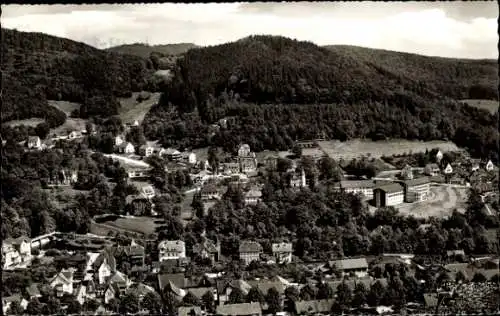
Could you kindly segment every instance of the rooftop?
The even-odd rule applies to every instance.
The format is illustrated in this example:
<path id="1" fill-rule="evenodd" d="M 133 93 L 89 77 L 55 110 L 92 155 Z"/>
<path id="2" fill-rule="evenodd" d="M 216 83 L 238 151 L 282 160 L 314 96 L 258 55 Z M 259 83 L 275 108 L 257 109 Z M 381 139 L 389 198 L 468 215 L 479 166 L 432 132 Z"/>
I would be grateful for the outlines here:
<path id="1" fill-rule="evenodd" d="M 258 243 L 253 241 L 244 241 L 240 243 L 239 250 L 240 253 L 257 252 L 262 252 L 263 250 L 262 246 Z"/>
<path id="2" fill-rule="evenodd" d="M 393 184 L 388 184 L 380 186 L 374 189 L 378 189 L 383 191 L 387 193 L 403 192 L 403 188 L 400 184 L 396 183 L 391 183 Z"/>
<path id="3" fill-rule="evenodd" d="M 410 180 L 404 181 L 404 183 L 405 185 L 410 187 L 412 186 L 416 186 L 424 184 L 426 184 L 430 183 L 430 179 L 427 177 L 419 177 L 421 178 L 417 178 Z"/>

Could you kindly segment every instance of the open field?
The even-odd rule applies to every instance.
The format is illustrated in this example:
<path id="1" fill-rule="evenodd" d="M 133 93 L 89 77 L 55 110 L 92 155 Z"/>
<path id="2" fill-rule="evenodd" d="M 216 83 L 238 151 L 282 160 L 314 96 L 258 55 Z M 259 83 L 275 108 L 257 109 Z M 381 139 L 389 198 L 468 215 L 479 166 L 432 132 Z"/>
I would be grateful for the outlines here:
<path id="1" fill-rule="evenodd" d="M 181 212 L 180 217 L 182 221 L 190 220 L 194 214 L 191 205 L 195 191 L 190 191 L 192 192 L 184 193 L 184 197 L 182 202 L 180 206 L 181 206 Z"/>
<path id="2" fill-rule="evenodd" d="M 159 219 L 148 217 L 120 217 L 113 221 L 107 221 L 100 223 L 96 223 L 92 225 L 96 228 L 92 233 L 98 234 L 102 234 L 107 225 L 112 231 L 115 227 L 117 231 L 138 233 L 142 234 L 147 235 L 155 233 L 155 228 L 161 226 L 161 224 L 156 223 L 161 220 Z"/>
<path id="3" fill-rule="evenodd" d="M 396 154 L 423 152 L 427 149 L 439 148 L 443 151 L 460 151 L 461 149 L 453 143 L 448 141 L 432 141 L 426 142 L 420 141 L 398 140 L 379 141 L 359 140 L 353 140 L 345 142 L 335 140 L 333 141 L 319 141 L 318 143 L 320 147 L 327 155 L 336 160 L 342 159 L 347 160 L 360 157 L 364 155 L 375 158 L 381 157 L 383 155 L 388 156 Z"/>
<path id="4" fill-rule="evenodd" d="M 35 127 L 39 124 L 44 122 L 44 119 L 40 118 L 29 118 L 31 119 L 18 120 L 14 120 L 3 123 L 5 126 L 14 127 L 23 125 L 28 126 Z"/>
<path id="5" fill-rule="evenodd" d="M 136 119 L 140 123 L 142 122 L 145 116 L 149 111 L 153 105 L 157 104 L 159 100 L 161 93 L 151 93 L 149 99 L 139 103 L 135 100 L 140 93 L 136 92 L 129 98 L 121 98 L 119 99 L 121 106 L 119 111 L 119 115 L 123 123 L 133 123 Z"/>
<path id="6" fill-rule="evenodd" d="M 67 118 L 68 117 L 70 116 L 72 111 L 79 109 L 81 105 L 78 103 L 70 102 L 66 101 L 62 101 L 48 100 L 48 104 L 51 106 L 55 107 L 66 114 Z"/>
<path id="7" fill-rule="evenodd" d="M 446 217 L 450 215 L 455 208 L 460 212 L 465 212 L 465 205 L 469 188 L 454 187 L 443 185 L 439 185 L 437 186 L 431 186 L 429 199 L 427 201 L 414 203 L 405 203 L 396 207 L 402 215 L 411 215 L 422 218 L 431 217 Z"/>
<path id="8" fill-rule="evenodd" d="M 491 112 L 491 113 L 495 113 L 499 108 L 499 102 L 494 100 L 490 100 L 472 99 L 466 99 L 460 101 L 468 104 L 468 105 L 479 108 L 485 109 Z"/>

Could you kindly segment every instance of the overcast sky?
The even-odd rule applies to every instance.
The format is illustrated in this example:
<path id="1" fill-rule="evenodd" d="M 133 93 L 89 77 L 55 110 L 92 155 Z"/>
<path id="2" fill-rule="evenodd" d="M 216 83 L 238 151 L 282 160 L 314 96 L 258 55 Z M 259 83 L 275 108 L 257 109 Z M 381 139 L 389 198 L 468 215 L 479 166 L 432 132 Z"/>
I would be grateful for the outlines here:
<path id="1" fill-rule="evenodd" d="M 183 43 L 187 42 L 205 46 L 233 41 L 252 34 L 264 34 L 281 35 L 302 40 L 309 40 L 320 45 L 335 44 L 345 44 L 416 53 L 435 56 L 474 58 L 498 58 L 498 37 L 497 32 L 498 4 L 494 1 L 475 1 L 470 2 L 319 2 L 176 4 L 96 5 L 2 5 L 2 27 L 13 28 L 23 31 L 36 31 L 84 42 L 100 48 L 138 42 L 153 44 Z"/>

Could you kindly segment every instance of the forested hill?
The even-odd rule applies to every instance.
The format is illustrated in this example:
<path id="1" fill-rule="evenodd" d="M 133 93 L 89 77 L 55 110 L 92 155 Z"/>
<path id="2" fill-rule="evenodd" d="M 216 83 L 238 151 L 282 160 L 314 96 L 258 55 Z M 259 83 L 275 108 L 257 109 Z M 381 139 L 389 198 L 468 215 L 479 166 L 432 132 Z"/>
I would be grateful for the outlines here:
<path id="1" fill-rule="evenodd" d="M 362 138 L 451 139 L 461 146 L 468 147 L 474 155 L 498 158 L 498 115 L 460 104 L 454 100 L 478 96 L 472 93 L 479 90 L 491 95 L 491 85 L 497 81 L 497 67 L 489 61 L 455 61 L 441 58 L 421 57 L 406 58 L 407 54 L 393 53 L 394 64 L 389 58 L 380 58 L 374 53 L 372 57 L 361 49 L 355 54 L 353 48 L 330 49 L 310 43 L 277 36 L 251 36 L 238 41 L 216 46 L 191 49 L 177 63 L 176 76 L 171 86 L 163 95 L 158 106 L 153 108 L 146 119 L 145 133 L 150 137 L 160 139 L 165 145 L 193 146 L 219 145 L 231 150 L 240 141 L 248 142 L 255 150 L 290 148 L 294 139 L 311 139 L 320 136 L 337 139 Z M 214 132 L 214 136 L 208 139 L 202 136 L 209 126 L 225 116 L 235 118 L 227 128 Z M 172 115 L 171 105 L 177 106 L 179 115 Z M 485 87 L 476 88 L 477 82 Z"/>
<path id="2" fill-rule="evenodd" d="M 178 55 L 183 54 L 190 49 L 197 47 L 197 45 L 190 43 L 164 44 L 166 45 L 151 45 L 139 43 L 133 44 L 128 44 L 111 47 L 107 49 L 108 51 L 138 56 L 144 58 L 149 58 L 152 53 L 157 53 L 165 55 Z"/>
<path id="3" fill-rule="evenodd" d="M 331 45 L 325 47 L 336 53 L 351 56 L 359 61 L 363 62 L 384 71 L 397 74 L 404 77 L 424 82 L 429 88 L 458 99 L 498 99 L 498 61 L 490 59 L 461 59 L 423 56 L 415 54 L 345 45 Z"/>
<path id="4" fill-rule="evenodd" d="M 96 115 L 108 116 L 116 114 L 119 106 L 116 97 L 129 96 L 132 92 L 147 89 L 155 89 L 149 80 L 154 68 L 152 62 L 136 56 L 107 52 L 79 42 L 40 33 L 21 32 L 2 28 L 1 32 L 2 40 L 2 85 L 3 91 L 2 122 L 14 119 L 23 119 L 33 117 L 41 117 L 46 119 L 50 125 L 55 126 L 64 123 L 64 113 L 48 106 L 47 100 L 61 100 L 82 103 L 80 116 L 84 117 Z"/>

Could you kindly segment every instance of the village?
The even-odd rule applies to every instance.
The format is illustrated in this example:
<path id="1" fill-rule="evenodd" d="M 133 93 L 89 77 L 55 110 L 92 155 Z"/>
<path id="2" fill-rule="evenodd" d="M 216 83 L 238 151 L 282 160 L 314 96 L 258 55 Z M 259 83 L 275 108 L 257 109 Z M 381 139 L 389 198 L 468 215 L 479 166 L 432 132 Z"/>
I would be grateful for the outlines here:
<path id="1" fill-rule="evenodd" d="M 292 238 L 265 246 L 254 240 L 240 240 L 233 258 L 223 257 L 219 240 L 212 240 L 201 233 L 202 242 L 187 245 L 185 240 L 155 239 L 135 234 L 117 236 L 92 234 L 82 235 L 55 232 L 35 239 L 24 237 L 2 241 L 3 270 L 12 273 L 47 268 L 41 281 L 30 284 L 18 294 L 3 297 L 3 313 L 13 310 L 33 311 L 34 306 L 27 307 L 33 299 L 40 299 L 49 292 L 55 292 L 67 313 L 123 314 L 153 314 L 161 311 L 178 315 L 329 315 L 334 308 L 347 313 L 376 314 L 398 314 L 402 308 L 380 297 L 376 292 L 396 290 L 398 285 L 390 280 L 397 273 L 413 276 L 417 282 L 425 283 L 430 274 L 440 280 L 457 280 L 452 283 L 440 283 L 433 292 L 424 293 L 423 300 L 411 300 L 401 303 L 407 312 L 434 313 L 452 299 L 451 293 L 475 293 L 468 304 L 481 304 L 482 308 L 496 308 L 489 300 L 497 290 L 499 258 L 495 255 L 473 256 L 460 249 L 449 251 L 436 262 L 429 262 L 412 253 L 382 253 L 377 256 L 340 257 L 332 260 L 304 262 L 296 257 Z M 140 193 L 126 197 L 126 208 L 121 216 L 134 220 L 134 214 L 154 218 L 160 216 L 155 210 L 154 199 L 159 193 L 149 181 L 152 168 L 148 163 L 150 157 L 160 157 L 166 161 L 164 172 L 187 171 L 193 184 L 189 191 L 199 195 L 203 208 L 203 216 L 209 216 L 211 208 L 222 199 L 230 187 L 237 187 L 242 193 L 244 206 L 257 206 L 263 199 L 263 177 L 268 170 L 274 170 L 286 160 L 287 187 L 293 191 L 328 185 L 335 191 L 359 195 L 373 213 L 380 208 L 392 207 L 410 212 L 415 205 L 432 212 L 440 198 L 439 190 L 472 189 L 479 191 L 490 216 L 497 216 L 488 204 L 498 196 L 498 168 L 490 161 L 474 160 L 460 154 L 452 162 L 438 149 L 431 162 L 422 167 L 414 167 L 403 161 L 410 156 L 392 157 L 402 168 L 382 171 L 371 177 L 354 177 L 342 169 L 340 180 L 326 185 L 316 176 L 307 173 L 301 159 L 306 158 L 318 163 L 325 155 L 309 156 L 303 153 L 286 159 L 275 153 L 267 153 L 260 162 L 248 144 L 241 144 L 234 155 L 212 156 L 201 161 L 194 152 L 161 147 L 149 141 L 137 148 L 122 134 L 114 137 L 114 153 L 105 155 L 125 167 L 129 182 L 137 185 Z M 81 141 L 88 133 L 84 131 L 74 131 L 65 136 L 54 137 L 43 143 L 39 137 L 31 137 L 25 142 L 26 150 L 43 150 L 52 146 L 54 141 Z M 45 179 L 47 187 L 72 186 L 78 179 L 78 171 L 64 170 Z M 297 143 L 295 153 L 302 148 L 315 148 L 314 142 Z M 257 277 L 247 270 L 254 266 L 266 272 Z M 301 277 L 292 277 L 291 268 L 305 271 Z M 349 304 L 357 294 L 363 297 L 360 304 Z M 196 260 L 203 260 L 205 269 L 196 269 Z M 459 207 L 455 200 L 446 216 Z M 188 221 L 196 216 L 192 210 L 190 216 L 180 215 Z M 138 128 L 139 122 L 125 128 Z M 228 272 L 233 265 L 235 273 Z"/>

